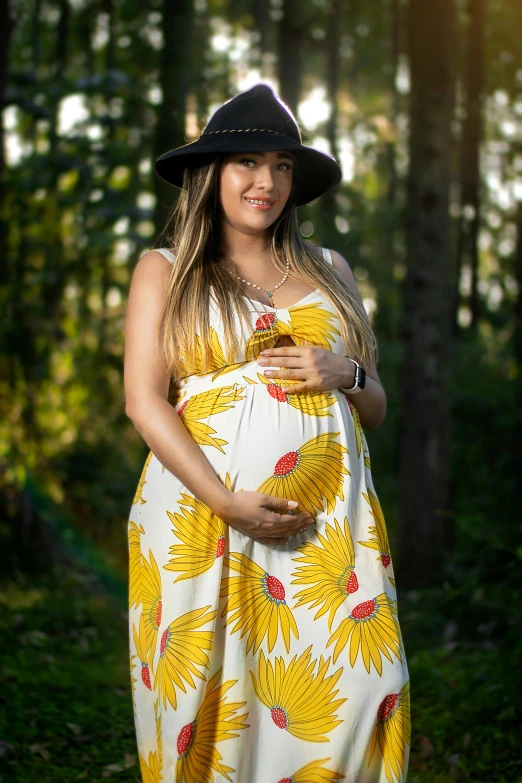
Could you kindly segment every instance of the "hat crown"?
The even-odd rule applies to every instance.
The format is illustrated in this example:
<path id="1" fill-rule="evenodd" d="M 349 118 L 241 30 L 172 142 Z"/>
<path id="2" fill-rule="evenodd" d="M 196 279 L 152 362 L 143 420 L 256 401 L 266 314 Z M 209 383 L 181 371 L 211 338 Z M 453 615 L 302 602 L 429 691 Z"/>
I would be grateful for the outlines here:
<path id="1" fill-rule="evenodd" d="M 311 202 L 321 195 L 333 189 L 341 181 L 342 173 L 337 161 L 325 153 L 303 145 L 298 124 L 292 113 L 276 96 L 269 84 L 259 83 L 248 90 L 231 98 L 217 109 L 207 123 L 204 130 L 196 140 L 163 153 L 155 162 L 156 171 L 163 180 L 183 189 L 186 169 L 208 164 L 218 155 L 238 154 L 282 150 L 291 150 L 298 164 L 293 180 L 295 187 L 295 207 Z"/>
<path id="2" fill-rule="evenodd" d="M 301 136 L 297 123 L 289 112 L 276 97 L 271 87 L 266 84 L 257 84 L 250 89 L 233 97 L 217 109 L 210 119 L 201 135 L 231 131 L 246 131 L 265 130 L 285 134 L 301 144 Z"/>

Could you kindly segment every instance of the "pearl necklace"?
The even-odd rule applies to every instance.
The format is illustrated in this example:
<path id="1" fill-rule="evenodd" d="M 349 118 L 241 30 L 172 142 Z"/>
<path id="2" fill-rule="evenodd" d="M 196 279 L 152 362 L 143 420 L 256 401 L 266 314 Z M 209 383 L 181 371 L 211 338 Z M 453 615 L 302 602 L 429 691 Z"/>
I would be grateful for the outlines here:
<path id="1" fill-rule="evenodd" d="M 288 276 L 289 272 L 290 265 L 285 253 L 286 265 L 286 271 L 282 279 L 278 284 L 274 286 L 272 290 L 267 290 L 257 285 L 246 280 L 239 275 L 236 275 L 237 278 L 241 280 L 248 285 L 253 287 L 264 292 L 270 300 L 271 304 L 269 305 L 274 309 L 275 309 L 273 305 L 273 295 L 274 291 L 282 285 L 286 280 Z"/>

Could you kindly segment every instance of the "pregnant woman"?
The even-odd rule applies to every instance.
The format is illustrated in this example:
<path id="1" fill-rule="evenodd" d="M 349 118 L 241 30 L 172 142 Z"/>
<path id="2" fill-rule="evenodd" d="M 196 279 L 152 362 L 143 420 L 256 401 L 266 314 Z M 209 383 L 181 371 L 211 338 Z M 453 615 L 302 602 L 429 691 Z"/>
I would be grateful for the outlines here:
<path id="1" fill-rule="evenodd" d="M 375 367 L 375 339 L 350 267 L 340 253 L 312 245 L 300 236 L 297 208 L 336 187 L 342 174 L 335 160 L 303 144 L 296 121 L 267 85 L 260 84 L 226 102 L 213 114 L 199 140 L 162 154 L 155 166 L 162 178 L 182 189 L 173 214 L 174 229 L 165 248 L 145 251 L 136 265 L 130 289 L 126 325 L 125 380 L 126 411 L 149 448 L 131 508 L 128 528 L 130 561 L 130 663 L 136 733 L 143 782 L 210 783 L 318 783 L 341 780 L 351 783 L 405 783 L 410 749 L 409 677 L 398 617 L 394 575 L 385 522 L 373 481 L 364 428 L 376 429 L 385 418 L 386 398 Z"/>

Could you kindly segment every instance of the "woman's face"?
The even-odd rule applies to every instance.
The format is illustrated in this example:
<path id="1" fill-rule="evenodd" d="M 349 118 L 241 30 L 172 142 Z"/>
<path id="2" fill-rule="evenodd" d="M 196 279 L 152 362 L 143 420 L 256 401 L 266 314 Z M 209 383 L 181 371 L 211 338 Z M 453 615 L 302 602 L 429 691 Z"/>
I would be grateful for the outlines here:
<path id="1" fill-rule="evenodd" d="M 293 169 L 293 161 L 290 151 L 266 151 L 250 153 L 233 153 L 227 157 L 221 169 L 220 178 L 220 199 L 223 220 L 242 233 L 251 234 L 262 232 L 278 218 L 288 199 L 292 187 Z"/>

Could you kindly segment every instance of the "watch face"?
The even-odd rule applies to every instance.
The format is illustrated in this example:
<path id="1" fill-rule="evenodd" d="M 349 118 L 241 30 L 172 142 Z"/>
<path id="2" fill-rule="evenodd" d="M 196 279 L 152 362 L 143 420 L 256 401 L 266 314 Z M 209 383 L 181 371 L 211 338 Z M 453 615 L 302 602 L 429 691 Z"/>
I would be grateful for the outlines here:
<path id="1" fill-rule="evenodd" d="M 358 374 L 358 376 L 357 383 L 360 388 L 363 389 L 365 388 L 366 378 L 366 371 L 361 367 L 357 368 L 357 372 L 356 379 Z"/>

